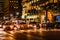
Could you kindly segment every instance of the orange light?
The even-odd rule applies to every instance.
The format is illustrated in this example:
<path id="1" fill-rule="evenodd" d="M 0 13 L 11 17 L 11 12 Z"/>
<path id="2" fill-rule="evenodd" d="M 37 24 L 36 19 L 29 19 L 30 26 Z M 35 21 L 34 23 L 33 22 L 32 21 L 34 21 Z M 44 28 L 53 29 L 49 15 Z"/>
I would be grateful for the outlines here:
<path id="1" fill-rule="evenodd" d="M 47 17 L 50 21 L 51 23 L 52 19 L 52 12 L 50 11 L 48 11 Z"/>

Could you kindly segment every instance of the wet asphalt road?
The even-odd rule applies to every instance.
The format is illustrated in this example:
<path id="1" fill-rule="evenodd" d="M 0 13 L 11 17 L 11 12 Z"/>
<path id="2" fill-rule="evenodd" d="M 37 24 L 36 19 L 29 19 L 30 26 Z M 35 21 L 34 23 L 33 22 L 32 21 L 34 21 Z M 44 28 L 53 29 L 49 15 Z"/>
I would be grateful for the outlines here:
<path id="1" fill-rule="evenodd" d="M 0 31 L 0 40 L 60 40 L 60 31 L 44 31 L 38 30 L 40 31 L 34 30 L 21 30 L 19 31 L 9 31 L 11 32 Z"/>

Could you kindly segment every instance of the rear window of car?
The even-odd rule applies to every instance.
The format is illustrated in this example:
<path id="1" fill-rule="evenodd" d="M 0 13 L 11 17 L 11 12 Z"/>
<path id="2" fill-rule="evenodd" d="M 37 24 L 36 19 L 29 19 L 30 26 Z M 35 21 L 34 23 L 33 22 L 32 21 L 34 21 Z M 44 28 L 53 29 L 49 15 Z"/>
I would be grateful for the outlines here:
<path id="1" fill-rule="evenodd" d="M 19 23 L 22 24 L 27 24 L 25 23 L 21 22 L 23 23 Z"/>
<path id="2" fill-rule="evenodd" d="M 28 24 L 37 24 L 37 22 L 31 22 Z"/>

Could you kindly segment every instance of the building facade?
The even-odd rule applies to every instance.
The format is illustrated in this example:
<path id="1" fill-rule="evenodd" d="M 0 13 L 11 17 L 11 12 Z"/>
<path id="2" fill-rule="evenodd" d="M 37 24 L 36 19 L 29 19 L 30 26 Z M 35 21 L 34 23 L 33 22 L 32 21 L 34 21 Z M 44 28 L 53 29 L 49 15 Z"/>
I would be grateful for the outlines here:
<path id="1" fill-rule="evenodd" d="M 14 17 L 18 16 L 19 18 L 22 14 L 22 5 L 21 4 L 22 0 L 6 0 L 2 1 L 4 2 L 4 15 L 6 16 L 10 16 L 11 13 Z M 20 15 L 17 15 L 18 14 Z"/>
<path id="2" fill-rule="evenodd" d="M 11 14 L 12 12 L 15 17 L 18 11 L 19 14 L 18 16 L 20 16 L 22 15 L 22 5 L 21 4 L 22 0 L 9 0 L 9 10 Z"/>
<path id="3" fill-rule="evenodd" d="M 58 4 L 59 4 L 59 0 L 42 0 L 44 1 L 40 0 L 32 0 L 28 1 L 26 0 L 22 2 L 23 8 L 22 14 L 22 18 L 25 18 L 23 17 L 24 15 L 26 19 L 26 17 L 31 19 L 32 18 L 34 18 L 30 15 L 38 15 L 40 20 L 40 23 L 46 23 L 47 21 L 47 19 L 49 19 L 51 23 L 52 23 L 54 19 L 53 18 L 54 14 L 55 16 L 54 12 L 56 12 L 52 10 L 56 10 L 58 12 L 57 10 L 60 10 Z M 35 16 L 34 20 L 36 18 Z M 28 16 L 26 16 L 26 15 L 27 15 Z"/>

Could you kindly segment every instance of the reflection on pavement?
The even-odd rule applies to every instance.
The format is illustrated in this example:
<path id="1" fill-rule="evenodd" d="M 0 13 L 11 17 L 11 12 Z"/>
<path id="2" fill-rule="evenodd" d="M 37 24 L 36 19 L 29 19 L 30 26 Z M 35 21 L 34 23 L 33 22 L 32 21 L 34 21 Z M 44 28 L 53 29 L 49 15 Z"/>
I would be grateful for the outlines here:
<path id="1" fill-rule="evenodd" d="M 60 35 L 60 32 L 58 31 L 51 31 L 44 29 L 40 28 L 42 29 L 37 29 L 29 30 L 25 30 L 13 31 L 6 32 L 2 30 L 0 32 L 0 40 L 49 40 L 47 39 L 51 40 L 55 39 L 55 38 L 59 39 Z M 55 29 L 54 28 L 54 30 L 55 30 Z M 51 39 L 51 38 L 52 38 L 53 39 Z"/>
<path id="2" fill-rule="evenodd" d="M 40 35 L 42 35 L 42 33 L 43 32 L 39 31 L 40 32 L 36 31 L 36 29 L 32 30 L 26 30 L 14 31 L 6 32 L 2 30 L 0 32 L 0 40 L 40 40 L 44 38 L 41 37 L 40 39 Z"/>
<path id="3" fill-rule="evenodd" d="M 2 30 L 0 30 L 0 40 L 14 40 L 14 38 L 12 37 L 6 32 Z"/>

